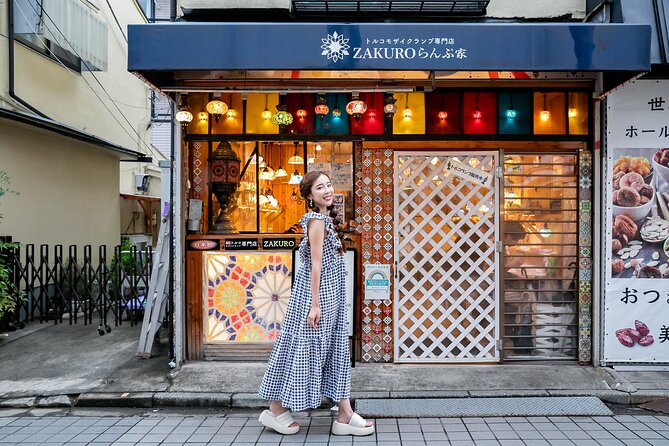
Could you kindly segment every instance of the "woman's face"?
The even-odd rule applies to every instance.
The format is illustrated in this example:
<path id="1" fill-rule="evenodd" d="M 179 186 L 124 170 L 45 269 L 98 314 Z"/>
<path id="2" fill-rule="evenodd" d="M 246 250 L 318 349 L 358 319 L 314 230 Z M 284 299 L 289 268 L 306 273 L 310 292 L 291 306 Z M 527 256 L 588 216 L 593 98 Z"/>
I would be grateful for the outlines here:
<path id="1" fill-rule="evenodd" d="M 321 175 L 313 184 L 311 188 L 311 195 L 309 198 L 313 199 L 314 203 L 319 207 L 327 207 L 332 205 L 334 192 L 330 179 L 325 175 Z"/>

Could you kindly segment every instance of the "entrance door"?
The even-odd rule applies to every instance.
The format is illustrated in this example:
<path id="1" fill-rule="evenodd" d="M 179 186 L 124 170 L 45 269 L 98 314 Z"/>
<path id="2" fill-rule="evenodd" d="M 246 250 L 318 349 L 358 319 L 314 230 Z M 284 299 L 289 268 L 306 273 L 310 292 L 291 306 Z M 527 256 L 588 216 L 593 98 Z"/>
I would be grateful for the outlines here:
<path id="1" fill-rule="evenodd" d="M 495 173 L 498 157 L 497 152 L 477 152 L 473 154 L 449 152 L 395 152 L 395 305 L 395 362 L 489 362 L 499 360 L 496 344 L 498 338 L 496 270 L 498 255 L 495 248 L 498 201 Z"/>

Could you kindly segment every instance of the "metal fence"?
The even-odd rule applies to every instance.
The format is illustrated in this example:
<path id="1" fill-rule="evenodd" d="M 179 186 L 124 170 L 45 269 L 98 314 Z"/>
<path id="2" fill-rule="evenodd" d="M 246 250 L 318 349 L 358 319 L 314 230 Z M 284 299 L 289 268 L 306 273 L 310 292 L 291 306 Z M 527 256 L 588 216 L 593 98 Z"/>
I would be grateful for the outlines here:
<path id="1" fill-rule="evenodd" d="M 133 325 L 142 321 L 152 266 L 152 252 L 150 247 L 146 250 L 138 250 L 134 247 L 123 249 L 120 245 L 114 248 L 110 259 L 106 245 L 98 246 L 96 256 L 90 244 L 81 248 L 73 244 L 65 250 L 63 245 L 40 245 L 38 250 L 32 243 L 17 248 L 6 250 L 3 254 L 15 284 L 21 295 L 15 310 L 0 319 L 0 330 L 11 330 L 33 321 L 76 324 L 98 324 L 97 328 L 100 335 L 111 332 L 111 322 L 117 327 L 125 321 Z"/>

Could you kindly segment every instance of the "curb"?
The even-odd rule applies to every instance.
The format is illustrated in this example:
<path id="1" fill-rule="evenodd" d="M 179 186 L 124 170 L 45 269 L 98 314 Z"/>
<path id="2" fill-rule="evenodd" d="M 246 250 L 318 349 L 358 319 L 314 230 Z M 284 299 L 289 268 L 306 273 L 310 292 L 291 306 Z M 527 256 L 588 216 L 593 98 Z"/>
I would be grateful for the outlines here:
<path id="1" fill-rule="evenodd" d="M 122 393 L 85 393 L 78 395 L 58 395 L 11 398 L 0 400 L 0 408 L 23 408 L 82 407 L 148 408 L 163 407 L 183 407 L 251 409 L 258 409 L 267 407 L 267 402 L 254 393 L 152 392 L 126 392 Z M 506 397 L 540 397 L 589 396 L 596 397 L 606 403 L 625 405 L 636 405 L 669 398 L 669 390 L 654 390 L 638 391 L 629 393 L 615 390 L 536 390 L 529 389 L 525 390 L 438 391 L 378 391 L 352 392 L 351 397 L 352 404 L 357 399 L 384 399 L 469 398 L 476 399 Z M 332 402 L 325 397 L 320 408 L 331 408 Z"/>

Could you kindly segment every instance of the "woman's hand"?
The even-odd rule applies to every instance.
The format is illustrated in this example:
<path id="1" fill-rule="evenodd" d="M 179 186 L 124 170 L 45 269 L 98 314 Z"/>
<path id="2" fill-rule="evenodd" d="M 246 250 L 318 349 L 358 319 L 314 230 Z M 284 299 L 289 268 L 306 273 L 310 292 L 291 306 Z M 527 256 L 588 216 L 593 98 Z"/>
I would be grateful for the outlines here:
<path id="1" fill-rule="evenodd" d="M 319 324 L 321 315 L 320 307 L 314 306 L 312 306 L 308 314 L 307 321 L 310 326 L 314 329 L 316 329 L 318 324 Z"/>

